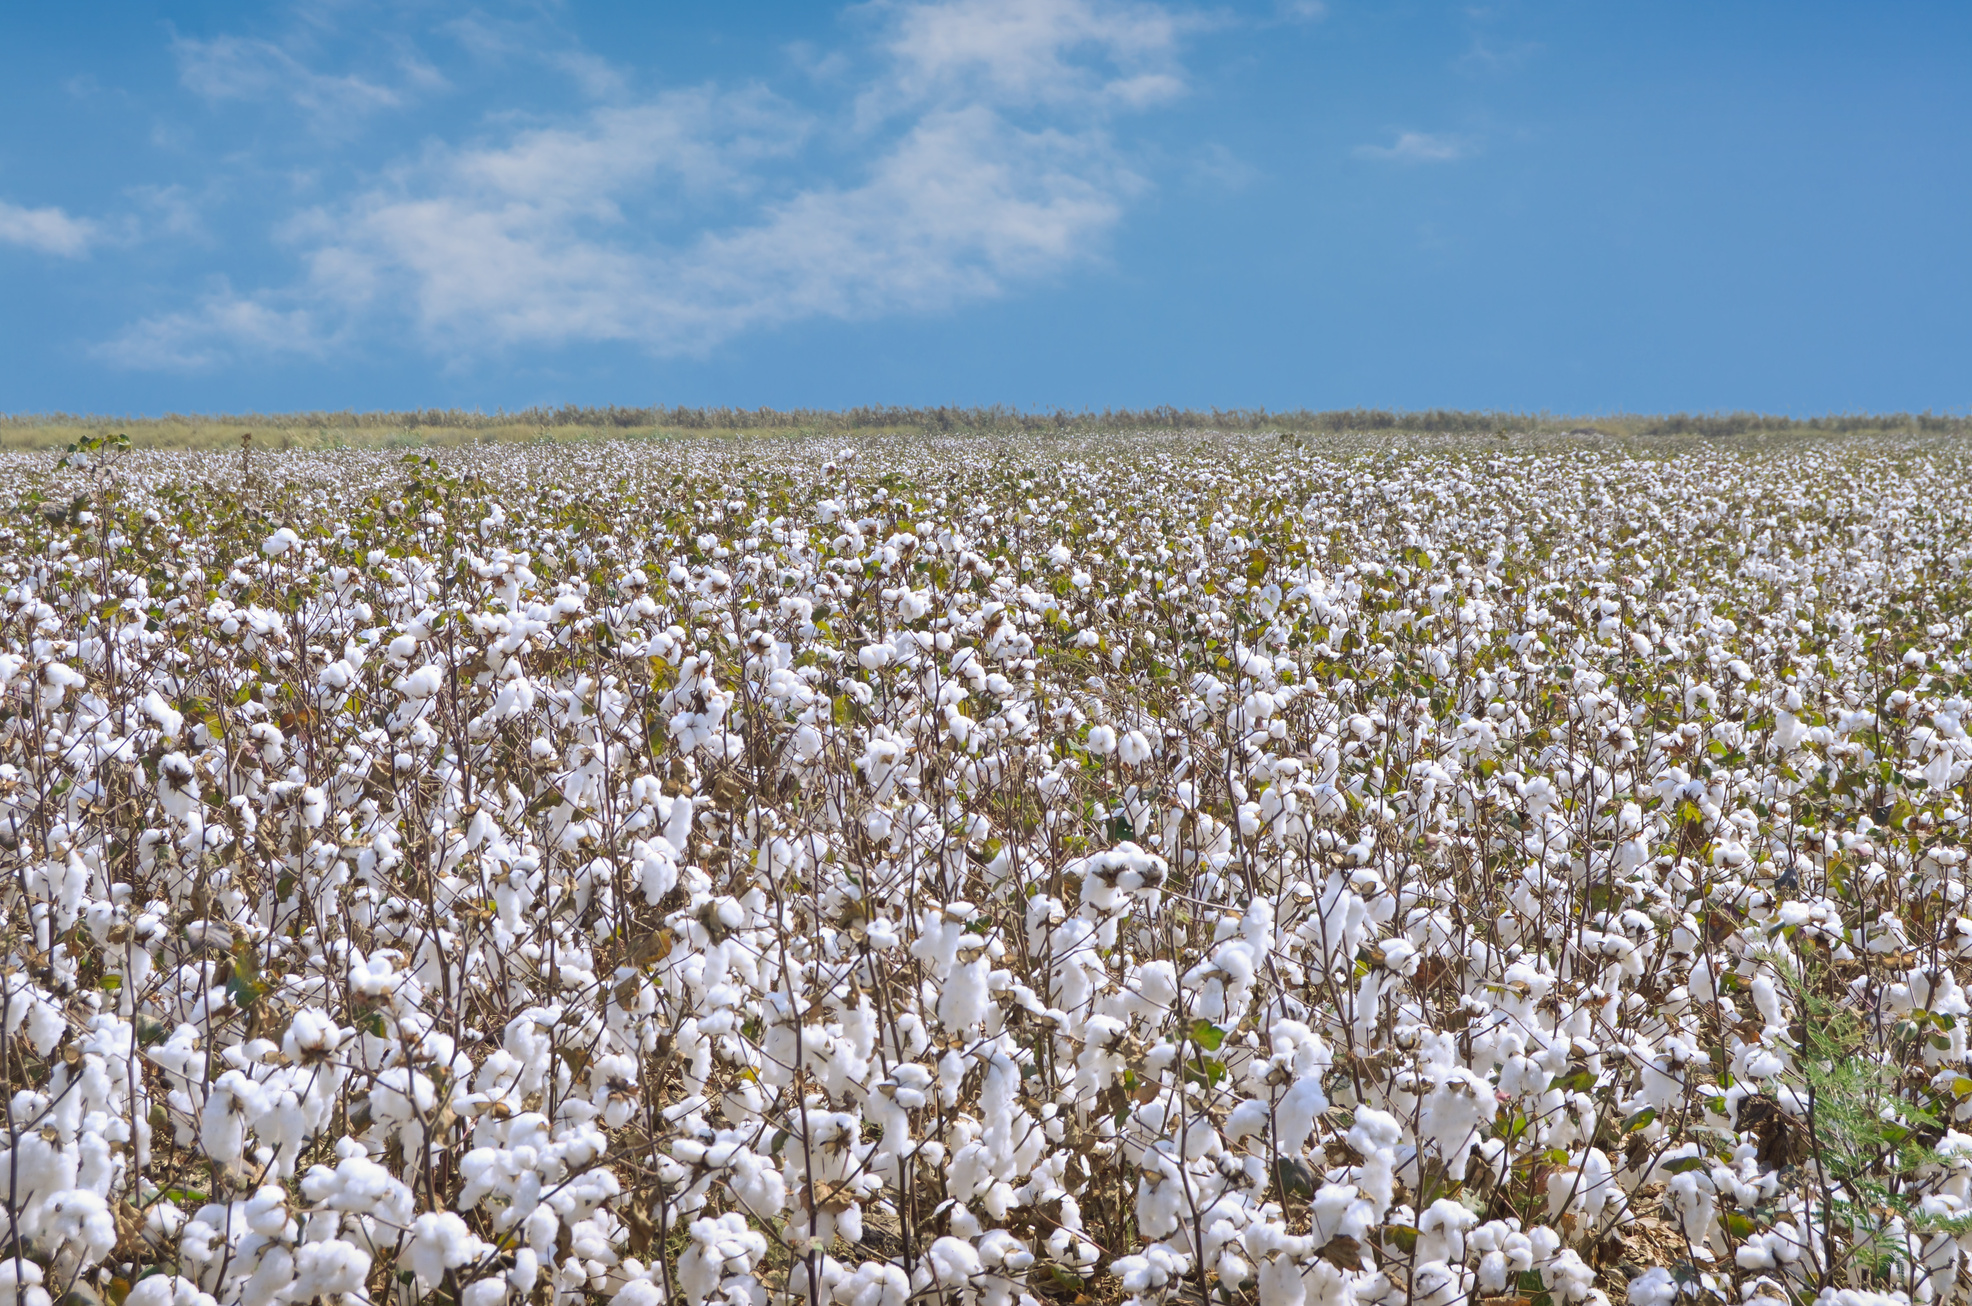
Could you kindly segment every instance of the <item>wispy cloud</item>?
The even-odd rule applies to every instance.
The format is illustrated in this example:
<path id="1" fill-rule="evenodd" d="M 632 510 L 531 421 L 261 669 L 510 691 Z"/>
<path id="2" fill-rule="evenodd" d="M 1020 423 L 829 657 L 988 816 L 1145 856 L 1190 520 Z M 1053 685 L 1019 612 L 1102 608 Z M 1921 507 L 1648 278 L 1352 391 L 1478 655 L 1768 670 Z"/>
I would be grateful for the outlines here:
<path id="1" fill-rule="evenodd" d="M 1540 53 L 1544 48 L 1541 43 L 1533 41 L 1490 41 L 1482 34 L 1475 34 L 1469 47 L 1457 60 L 1458 67 L 1468 71 L 1501 74 L 1513 72 Z"/>
<path id="2" fill-rule="evenodd" d="M 1351 151 L 1356 157 L 1406 163 L 1435 163 L 1452 161 L 1467 157 L 1477 152 L 1476 144 L 1463 136 L 1402 131 L 1390 145 L 1362 144 Z"/>
<path id="3" fill-rule="evenodd" d="M 318 130 L 345 132 L 378 111 L 400 108 L 418 94 L 442 88 L 445 80 L 435 67 L 408 50 L 400 50 L 395 61 L 395 83 L 350 73 L 340 75 L 316 71 L 286 45 L 264 39 L 224 35 L 208 40 L 177 38 L 172 47 L 183 86 L 208 101 L 285 99 L 301 110 Z"/>
<path id="4" fill-rule="evenodd" d="M 72 216 L 59 207 L 27 208 L 0 201 L 0 244 L 13 244 L 41 253 L 70 258 L 82 258 L 101 235 L 100 225 L 92 220 Z"/>
<path id="5" fill-rule="evenodd" d="M 184 310 L 137 322 L 91 349 L 92 356 L 114 365 L 142 370 L 200 370 L 249 354 L 261 357 L 284 355 L 322 357 L 336 341 L 322 327 L 316 315 L 306 308 L 279 309 L 236 293 L 222 282 L 219 288 Z"/>
<path id="6" fill-rule="evenodd" d="M 1207 145 L 1192 158 L 1188 171 L 1195 185 L 1230 191 L 1244 190 L 1262 177 L 1261 170 L 1238 156 L 1222 144 L 1214 142 Z"/>
<path id="7" fill-rule="evenodd" d="M 885 47 L 893 59 L 894 76 L 870 91 L 865 104 L 912 104 L 928 98 L 967 100 L 1018 107 L 1075 104 L 1138 109 L 1183 93 L 1184 79 L 1176 58 L 1180 37 L 1195 21 L 1154 5 L 1103 0 L 950 0 L 946 2 L 886 6 L 895 17 Z"/>
<path id="8" fill-rule="evenodd" d="M 868 71 L 825 140 L 859 149 L 862 161 L 836 182 L 791 183 L 821 119 L 766 90 L 708 87 L 592 107 L 552 126 L 509 127 L 486 143 L 438 145 L 376 177 L 351 197 L 298 214 L 283 231 L 307 270 L 293 285 L 249 293 L 220 292 L 193 308 L 142 321 L 103 347 L 103 356 L 133 367 L 194 368 L 253 353 L 322 351 L 397 331 L 455 360 L 521 346 L 621 340 L 663 355 L 699 355 L 739 333 L 806 320 L 934 311 L 998 295 L 1094 257 L 1144 183 L 1111 136 L 1118 118 L 1184 93 L 1179 47 L 1188 20 L 1154 4 L 1103 0 L 942 0 L 867 8 L 877 23 L 854 65 Z M 456 28 L 461 39 L 496 55 L 506 34 L 481 25 Z M 578 72 L 612 95 L 628 84 L 598 59 Z"/>

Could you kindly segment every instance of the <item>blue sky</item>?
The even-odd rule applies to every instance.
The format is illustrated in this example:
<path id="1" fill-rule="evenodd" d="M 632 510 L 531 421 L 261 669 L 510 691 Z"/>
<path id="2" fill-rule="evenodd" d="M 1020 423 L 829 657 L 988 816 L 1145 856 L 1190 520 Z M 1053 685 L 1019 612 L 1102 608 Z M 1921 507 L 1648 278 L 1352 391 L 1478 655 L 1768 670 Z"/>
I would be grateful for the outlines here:
<path id="1" fill-rule="evenodd" d="M 1798 413 L 1972 407 L 1972 148 L 1972 5 L 1903 3 L 1148 3 L 1141 0 L 884 0 L 854 4 L 368 3 L 97 3 L 8 6 L 0 27 L 0 411 L 164 412 L 558 403 L 1143 405 L 1491 407 L 1580 413 L 1751 408 Z"/>

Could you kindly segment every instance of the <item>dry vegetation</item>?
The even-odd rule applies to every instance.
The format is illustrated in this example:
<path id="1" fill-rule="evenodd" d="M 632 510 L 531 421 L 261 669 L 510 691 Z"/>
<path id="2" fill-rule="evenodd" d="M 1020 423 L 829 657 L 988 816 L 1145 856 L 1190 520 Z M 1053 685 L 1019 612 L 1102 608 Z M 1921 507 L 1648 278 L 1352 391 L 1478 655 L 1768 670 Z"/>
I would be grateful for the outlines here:
<path id="1" fill-rule="evenodd" d="M 1957 435 L 1513 436 L 1054 435 L 1010 428 L 965 435 L 498 444 L 423 453 L 128 453 L 112 441 L 0 461 L 0 930 L 0 1080 L 8 1086 L 0 1306 L 576 1302 L 1254 1302 L 1282 1306 L 1963 1300 L 1972 1238 L 1967 891 L 1972 473 Z"/>
<path id="2" fill-rule="evenodd" d="M 1800 419 L 1749 413 L 1604 416 L 1590 419 L 1544 414 L 1441 410 L 1193 410 L 1165 407 L 1143 410 L 1025 411 L 999 407 L 863 407 L 844 410 L 791 410 L 642 406 L 566 407 L 508 412 L 445 410 L 163 416 L 151 418 L 42 414 L 0 415 L 0 449 L 60 449 L 79 439 L 126 434 L 137 448 L 208 450 L 237 448 L 248 434 L 264 449 L 435 448 L 535 440 L 588 442 L 599 440 L 840 435 L 1125 435 L 1143 432 L 1232 432 L 1322 435 L 1380 433 L 1627 437 L 1782 438 L 1821 435 L 1964 435 L 1969 425 L 1962 417 L 1930 414 L 1859 414 Z"/>

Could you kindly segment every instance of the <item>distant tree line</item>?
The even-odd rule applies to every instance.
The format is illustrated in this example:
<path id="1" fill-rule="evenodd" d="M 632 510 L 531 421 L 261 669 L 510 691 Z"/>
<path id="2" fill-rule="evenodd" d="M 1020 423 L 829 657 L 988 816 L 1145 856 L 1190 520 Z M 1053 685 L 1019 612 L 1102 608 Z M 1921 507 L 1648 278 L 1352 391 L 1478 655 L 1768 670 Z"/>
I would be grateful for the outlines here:
<path id="1" fill-rule="evenodd" d="M 0 427 L 210 426 L 297 430 L 561 428 L 781 431 L 1067 432 L 1071 431 L 1194 430 L 1488 433 L 1496 430 L 1718 437 L 1759 433 L 1852 432 L 1883 430 L 1962 434 L 1972 419 L 1962 415 L 1925 413 L 1845 414 L 1801 418 L 1749 412 L 1572 417 L 1543 413 L 1456 410 L 1189 408 L 1023 410 L 1006 406 L 858 406 L 845 409 L 563 405 L 516 410 L 440 409 L 189 415 L 172 414 L 142 418 L 57 413 L 0 415 Z"/>

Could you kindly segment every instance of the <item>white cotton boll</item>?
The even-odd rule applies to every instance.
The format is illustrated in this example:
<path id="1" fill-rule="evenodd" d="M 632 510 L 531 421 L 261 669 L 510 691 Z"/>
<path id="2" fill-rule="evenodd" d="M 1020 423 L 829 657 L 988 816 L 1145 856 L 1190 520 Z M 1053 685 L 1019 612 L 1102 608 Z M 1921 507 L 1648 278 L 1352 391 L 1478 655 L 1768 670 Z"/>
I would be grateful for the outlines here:
<path id="1" fill-rule="evenodd" d="M 278 558 L 299 547 L 301 538 L 290 528 L 283 527 L 278 529 L 264 541 L 261 547 L 264 554 L 270 558 Z"/>
<path id="2" fill-rule="evenodd" d="M 387 646 L 386 652 L 392 659 L 407 660 L 417 653 L 419 646 L 419 640 L 414 635 L 404 634 L 392 639 Z"/>
<path id="3" fill-rule="evenodd" d="M 1228 1115 L 1223 1133 L 1228 1146 L 1234 1144 L 1249 1136 L 1265 1134 L 1272 1114 L 1271 1104 L 1263 1099 L 1248 1099 L 1241 1103 Z"/>
<path id="4" fill-rule="evenodd" d="M 1329 1102 L 1322 1088 L 1320 1075 L 1314 1073 L 1296 1081 L 1282 1098 L 1275 1110 L 1276 1145 L 1284 1155 L 1296 1156 L 1304 1148 L 1318 1117 L 1328 1109 Z"/>
<path id="5" fill-rule="evenodd" d="M 286 1293 L 289 1301 L 304 1302 L 337 1294 L 361 1294 L 372 1267 L 372 1258 L 366 1251 L 346 1241 L 330 1239 L 300 1244 L 294 1252 L 294 1284 Z"/>
<path id="6" fill-rule="evenodd" d="M 958 1238 L 948 1236 L 937 1239 L 930 1250 L 930 1260 L 935 1282 L 944 1289 L 962 1289 L 968 1286 L 973 1278 L 983 1273 L 984 1267 L 979 1254 L 971 1244 Z"/>
<path id="7" fill-rule="evenodd" d="M 87 1189 L 77 1188 L 57 1193 L 48 1200 L 43 1218 L 45 1231 L 53 1240 L 74 1244 L 80 1249 L 85 1263 L 93 1264 L 109 1254 L 117 1242 L 115 1222 L 103 1197 Z"/>
<path id="8" fill-rule="evenodd" d="M 432 1080 L 422 1074 L 400 1066 L 381 1072 L 369 1095 L 371 1118 L 386 1131 L 397 1130 L 429 1116 L 437 1104 Z"/>
<path id="9" fill-rule="evenodd" d="M 1134 768 L 1149 760 L 1152 750 L 1149 738 L 1141 730 L 1130 730 L 1117 741 L 1117 754 L 1122 764 Z"/>
<path id="10" fill-rule="evenodd" d="M 408 699 L 414 701 L 421 701 L 436 695 L 446 682 L 443 669 L 437 665 L 428 663 L 401 678 L 393 687 Z"/>
<path id="11" fill-rule="evenodd" d="M 239 1070 L 228 1070 L 215 1081 L 200 1114 L 200 1143 L 214 1160 L 227 1164 L 240 1162 L 244 1150 L 246 1132 L 251 1123 L 268 1113 L 274 1105 L 266 1088 Z"/>
<path id="12" fill-rule="evenodd" d="M 420 1215 L 412 1225 L 405 1258 L 415 1277 L 429 1289 L 441 1282 L 446 1270 L 455 1270 L 474 1263 L 492 1249 L 475 1236 L 460 1216 L 450 1211 Z"/>
<path id="13" fill-rule="evenodd" d="M 1772 980 L 1765 975 L 1755 976 L 1749 987 L 1754 1004 L 1767 1026 L 1785 1026 L 1788 1021 L 1782 1007 L 1780 997 Z"/>
<path id="14" fill-rule="evenodd" d="M 1629 1280 L 1627 1299 L 1629 1306 L 1671 1306 L 1677 1299 L 1679 1291 L 1678 1284 L 1667 1269 L 1656 1266 Z"/>
<path id="15" fill-rule="evenodd" d="M 1114 729 L 1106 725 L 1097 725 L 1090 728 L 1086 741 L 1086 745 L 1089 751 L 1100 756 L 1107 756 L 1117 748 L 1117 737 Z"/>
<path id="16" fill-rule="evenodd" d="M 1541 1278 L 1558 1304 L 1585 1300 L 1593 1287 L 1595 1274 L 1592 1268 L 1582 1261 L 1578 1253 L 1569 1248 L 1560 1251 L 1540 1269 Z"/>
<path id="17" fill-rule="evenodd" d="M 621 1286 L 611 1298 L 612 1306 L 664 1306 L 666 1301 L 662 1287 L 648 1278 L 630 1279 Z"/>
<path id="18" fill-rule="evenodd" d="M 132 1286 L 125 1300 L 124 1306 L 216 1306 L 215 1299 L 184 1278 L 168 1275 L 155 1275 L 142 1279 Z"/>
<path id="19" fill-rule="evenodd" d="M 19 1259 L 0 1260 L 0 1306 L 49 1306 L 50 1297 L 43 1287 L 44 1273 L 41 1266 L 33 1262 Z"/>
<path id="20" fill-rule="evenodd" d="M 60 706 L 67 690 L 84 688 L 87 682 L 85 678 L 61 662 L 51 662 L 42 669 L 42 686 L 40 698 L 43 707 L 54 708 Z"/>
<path id="21" fill-rule="evenodd" d="M 467 1285 L 460 1295 L 461 1306 L 500 1306 L 508 1298 L 509 1286 L 505 1280 L 500 1278 L 484 1278 Z"/>
<path id="22" fill-rule="evenodd" d="M 1402 1127 L 1395 1117 L 1383 1111 L 1365 1107 L 1356 1109 L 1353 1124 L 1347 1135 L 1348 1144 L 1360 1155 L 1367 1157 L 1395 1148 L 1402 1138 Z"/>
<path id="23" fill-rule="evenodd" d="M 140 704 L 146 715 L 156 722 L 162 735 L 168 739 L 176 739 L 182 729 L 183 715 L 170 706 L 158 691 L 154 689 L 146 694 Z"/>
<path id="24" fill-rule="evenodd" d="M 247 1225 L 253 1232 L 271 1239 L 280 1237 L 287 1228 L 289 1217 L 286 1191 L 271 1185 L 260 1187 L 245 1205 L 244 1214 Z"/>
<path id="25" fill-rule="evenodd" d="M 306 1065 L 314 1065 L 326 1060 L 340 1045 L 344 1036 L 342 1031 L 328 1014 L 316 1008 L 302 1008 L 295 1011 L 282 1038 L 282 1051 L 291 1061 Z"/>
<path id="26" fill-rule="evenodd" d="M 835 1300 L 843 1306 L 905 1306 L 911 1297 L 911 1281 L 901 1266 L 867 1260 L 835 1288 Z"/>

